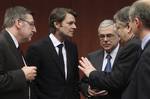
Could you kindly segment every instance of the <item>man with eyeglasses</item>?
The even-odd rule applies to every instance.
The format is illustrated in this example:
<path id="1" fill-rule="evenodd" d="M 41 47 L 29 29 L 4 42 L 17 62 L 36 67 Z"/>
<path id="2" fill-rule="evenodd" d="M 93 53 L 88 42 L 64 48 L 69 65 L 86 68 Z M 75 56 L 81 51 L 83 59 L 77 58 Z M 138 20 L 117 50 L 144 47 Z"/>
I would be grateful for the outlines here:
<path id="1" fill-rule="evenodd" d="M 31 22 L 22 18 L 19 19 L 26 22 L 32 27 L 35 27 L 34 21 L 31 21 Z"/>
<path id="2" fill-rule="evenodd" d="M 4 29 L 0 34 L 0 99 L 29 99 L 29 85 L 28 81 L 30 81 L 34 79 L 36 75 L 36 67 L 34 66 L 30 66 L 28 67 L 25 61 L 25 60 L 19 51 L 19 46 L 20 44 L 31 40 L 31 38 L 36 31 L 36 29 L 34 25 L 34 20 L 31 11 L 23 7 L 19 6 L 14 6 L 16 7 L 12 7 L 6 10 L 4 18 L 4 24 L 3 22 Z"/>
<path id="3" fill-rule="evenodd" d="M 140 40 L 136 38 L 133 32 L 131 27 L 129 25 L 129 13 L 130 7 L 125 7 L 121 9 L 114 15 L 114 17 L 116 29 L 119 34 L 121 39 L 124 44 L 118 56 L 117 64 L 115 64 L 115 69 L 111 72 L 109 73 L 97 71 L 93 66 L 95 64 L 91 64 L 89 60 L 86 58 L 82 57 L 80 61 L 81 66 L 78 67 L 85 73 L 85 75 L 89 78 L 88 83 L 89 81 L 90 86 L 94 87 L 98 89 L 104 89 L 108 91 L 109 92 L 115 92 L 117 96 L 121 99 L 121 97 L 122 93 L 130 82 L 132 77 L 132 73 L 136 67 L 136 63 L 138 62 L 140 55 L 141 51 L 140 46 Z"/>
<path id="4" fill-rule="evenodd" d="M 101 22 L 98 29 L 98 35 L 100 42 L 100 46 L 103 48 L 100 50 L 98 50 L 87 55 L 89 56 L 87 57 L 95 67 L 97 70 L 98 71 L 102 71 L 109 72 L 113 71 L 114 67 L 114 64 L 116 64 L 118 59 L 118 55 L 120 51 L 120 43 L 119 45 L 120 38 L 118 34 L 115 30 L 114 23 L 112 20 L 105 20 Z M 100 90 L 97 88 L 96 87 L 92 88 L 88 83 L 88 78 L 84 77 L 83 78 L 81 81 L 81 88 L 83 95 L 89 98 L 90 99 L 119 99 L 111 92 L 108 93 L 106 90 Z"/>

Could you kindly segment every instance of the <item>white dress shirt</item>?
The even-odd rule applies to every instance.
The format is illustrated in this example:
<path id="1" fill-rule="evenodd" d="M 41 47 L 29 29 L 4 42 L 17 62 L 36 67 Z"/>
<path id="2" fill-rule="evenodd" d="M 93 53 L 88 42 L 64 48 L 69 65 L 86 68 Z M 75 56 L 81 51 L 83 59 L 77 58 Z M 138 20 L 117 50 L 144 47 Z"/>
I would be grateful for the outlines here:
<path id="1" fill-rule="evenodd" d="M 62 47 L 62 51 L 64 62 L 64 64 L 65 68 L 64 66 L 65 75 L 65 79 L 67 79 L 67 60 L 66 51 L 64 42 L 60 42 L 52 33 L 50 33 L 49 38 L 51 39 L 57 53 L 58 55 L 59 49 L 57 46 L 60 44 L 63 44 L 64 46 Z"/>
<path id="2" fill-rule="evenodd" d="M 142 39 L 142 43 L 141 46 L 142 50 L 143 50 L 145 46 L 148 42 L 150 39 L 150 34 L 148 34 Z"/>
<path id="3" fill-rule="evenodd" d="M 111 63 L 111 67 L 112 69 L 113 64 L 119 49 L 120 44 L 118 44 L 116 48 L 110 53 L 111 57 L 112 57 L 110 61 Z M 103 60 L 102 71 L 104 71 L 107 63 L 107 58 L 106 57 L 108 53 L 105 51 L 104 52 L 104 56 Z"/>
<path id="4" fill-rule="evenodd" d="M 6 31 L 8 32 L 12 39 L 17 49 L 19 46 L 19 44 L 17 40 L 14 35 L 10 33 L 7 29 L 6 27 Z"/>

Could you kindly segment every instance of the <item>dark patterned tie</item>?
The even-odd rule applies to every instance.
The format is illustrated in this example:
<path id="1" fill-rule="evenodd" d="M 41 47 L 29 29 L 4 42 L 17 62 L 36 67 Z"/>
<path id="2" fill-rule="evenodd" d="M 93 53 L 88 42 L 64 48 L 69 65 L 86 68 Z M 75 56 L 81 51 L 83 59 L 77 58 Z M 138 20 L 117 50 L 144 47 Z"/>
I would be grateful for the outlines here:
<path id="1" fill-rule="evenodd" d="M 25 65 L 22 58 L 23 57 L 23 53 L 19 45 L 17 49 L 18 51 L 18 56 L 20 61 L 23 66 Z"/>
<path id="2" fill-rule="evenodd" d="M 111 72 L 111 60 L 112 58 L 110 54 L 109 53 L 106 57 L 107 61 L 107 63 L 104 71 L 109 72 Z"/>
<path id="3" fill-rule="evenodd" d="M 64 68 L 64 61 L 62 52 L 62 48 L 64 45 L 63 44 L 59 44 L 57 47 L 59 48 L 58 57 L 59 55 L 60 61 L 61 63 Z"/>

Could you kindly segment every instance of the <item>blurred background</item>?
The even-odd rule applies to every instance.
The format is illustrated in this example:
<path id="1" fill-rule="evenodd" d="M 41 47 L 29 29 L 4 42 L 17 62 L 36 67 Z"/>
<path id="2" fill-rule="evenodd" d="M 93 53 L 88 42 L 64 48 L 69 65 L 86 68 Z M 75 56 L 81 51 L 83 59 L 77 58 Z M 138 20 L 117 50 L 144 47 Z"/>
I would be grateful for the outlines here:
<path id="1" fill-rule="evenodd" d="M 79 53 L 79 57 L 88 55 L 86 54 L 88 53 L 96 50 L 99 48 L 100 48 L 97 34 L 97 29 L 99 25 L 100 22 L 105 19 L 113 19 L 113 16 L 117 10 L 118 11 L 121 8 L 125 6 L 131 5 L 135 0 L 2 0 L 0 4 L 0 13 L 1 17 L 0 18 L 0 27 L 2 27 L 3 23 L 3 18 L 6 8 L 13 6 L 20 5 L 28 8 L 32 10 L 35 14 L 34 18 L 35 20 L 35 24 L 37 29 L 37 33 L 33 36 L 32 41 L 23 45 L 23 51 L 25 52 L 30 44 L 48 35 L 49 30 L 48 25 L 48 19 L 49 15 L 52 10 L 53 9 L 57 7 L 62 7 L 71 8 L 75 10 L 77 12 L 78 16 L 76 20 L 77 30 L 73 39 L 71 40 L 77 44 Z M 82 95 L 82 99 L 84 99 L 83 97 Z"/>

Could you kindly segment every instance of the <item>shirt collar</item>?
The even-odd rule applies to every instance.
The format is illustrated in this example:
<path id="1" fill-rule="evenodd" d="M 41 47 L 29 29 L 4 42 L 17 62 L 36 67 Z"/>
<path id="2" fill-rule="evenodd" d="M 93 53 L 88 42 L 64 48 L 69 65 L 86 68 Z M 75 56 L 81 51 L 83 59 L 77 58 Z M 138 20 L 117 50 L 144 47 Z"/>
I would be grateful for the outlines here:
<path id="1" fill-rule="evenodd" d="M 148 34 L 142 39 L 142 43 L 141 45 L 142 51 L 150 39 L 150 34 Z"/>
<path id="2" fill-rule="evenodd" d="M 13 34 L 6 28 L 5 30 L 8 32 L 12 39 L 15 44 L 16 48 L 20 47 L 19 46 L 19 44 L 17 40 Z"/>
<path id="3" fill-rule="evenodd" d="M 60 42 L 51 32 L 49 36 L 49 37 L 52 41 L 53 45 L 56 47 L 60 44 L 64 44 L 64 42 Z"/>
<path id="4" fill-rule="evenodd" d="M 120 44 L 118 42 L 118 44 L 115 49 L 112 50 L 110 54 L 113 59 L 114 55 L 115 57 L 119 49 Z M 104 51 L 105 59 L 108 54 L 106 51 Z"/>

